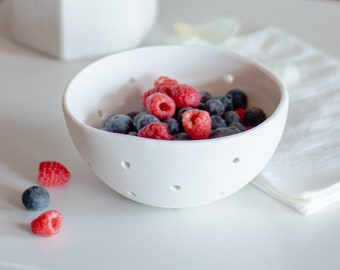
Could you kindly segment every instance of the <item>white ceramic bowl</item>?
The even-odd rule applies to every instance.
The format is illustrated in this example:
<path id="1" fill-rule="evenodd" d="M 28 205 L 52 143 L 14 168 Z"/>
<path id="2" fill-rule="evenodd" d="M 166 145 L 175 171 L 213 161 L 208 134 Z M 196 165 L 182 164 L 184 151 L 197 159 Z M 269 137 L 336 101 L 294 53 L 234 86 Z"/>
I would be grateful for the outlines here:
<path id="1" fill-rule="evenodd" d="M 72 139 L 77 149 L 96 175 L 117 192 L 137 202 L 160 207 L 178 208 L 202 205 L 216 201 L 236 192 L 250 182 L 265 166 L 273 154 L 279 142 L 285 125 L 288 107 L 288 95 L 276 77 L 259 65 L 234 54 L 201 47 L 181 46 L 161 46 L 134 49 L 109 56 L 92 63 L 77 74 L 68 85 L 63 98 L 63 108 L 66 121 Z M 149 139 L 107 132 L 100 129 L 108 116 L 114 113 L 126 113 L 133 110 L 140 110 L 140 93 L 151 88 L 154 80 L 161 75 L 165 75 L 194 86 L 201 90 L 207 90 L 214 94 L 225 94 L 230 88 L 240 88 L 248 94 L 249 106 L 257 106 L 265 111 L 268 119 L 255 128 L 232 136 L 214 139 L 191 141 L 169 141 Z"/>

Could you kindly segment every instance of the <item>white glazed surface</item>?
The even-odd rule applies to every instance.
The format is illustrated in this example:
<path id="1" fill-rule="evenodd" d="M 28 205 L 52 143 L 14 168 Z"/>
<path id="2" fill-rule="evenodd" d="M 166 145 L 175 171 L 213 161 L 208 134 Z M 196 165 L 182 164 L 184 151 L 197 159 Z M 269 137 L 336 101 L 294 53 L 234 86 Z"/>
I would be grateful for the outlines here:
<path id="1" fill-rule="evenodd" d="M 135 47 L 140 44 L 153 27 L 157 17 L 158 0 L 101 0 L 97 1 L 87 0 L 56 0 L 52 1 L 38 0 L 29 0 L 25 1 L 17 0 L 10 0 L 11 14 L 10 20 L 12 37 L 17 40 L 31 47 L 56 57 L 68 60 L 96 55 L 101 55 Z"/>
<path id="2" fill-rule="evenodd" d="M 264 167 L 270 159 L 276 148 L 283 132 L 288 108 L 288 94 L 274 76 L 258 65 L 235 55 L 205 48 L 178 46 L 163 46 L 136 49 L 109 56 L 97 61 L 83 69 L 69 84 L 63 99 L 64 114 L 69 131 L 75 146 L 97 176 L 119 193 L 135 201 L 153 206 L 174 208 L 189 207 L 211 203 L 234 193 L 250 182 Z M 189 141 L 166 141 L 147 139 L 125 135 L 109 133 L 100 129 L 107 117 L 113 113 L 126 113 L 133 110 L 141 109 L 139 97 L 140 93 L 152 87 L 153 80 L 162 74 L 175 78 L 180 82 L 191 84 L 201 90 L 207 90 L 215 94 L 225 94 L 229 89 L 240 88 L 246 92 L 250 101 L 249 106 L 260 106 L 269 117 L 265 122 L 255 128 L 237 135 L 211 140 Z"/>

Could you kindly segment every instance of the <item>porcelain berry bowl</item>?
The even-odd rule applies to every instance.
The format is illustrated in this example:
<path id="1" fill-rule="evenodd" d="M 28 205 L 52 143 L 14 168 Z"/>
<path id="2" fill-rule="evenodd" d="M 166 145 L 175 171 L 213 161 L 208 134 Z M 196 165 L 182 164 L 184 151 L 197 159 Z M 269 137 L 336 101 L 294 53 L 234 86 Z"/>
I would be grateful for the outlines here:
<path id="1" fill-rule="evenodd" d="M 189 207 L 208 204 L 226 197 L 236 192 L 249 183 L 264 168 L 271 158 L 280 140 L 285 125 L 288 108 L 288 94 L 275 76 L 258 64 L 234 54 L 204 47 L 180 46 L 157 46 L 133 49 L 108 56 L 89 65 L 79 72 L 70 82 L 63 97 L 63 110 L 70 135 L 81 156 L 100 179 L 117 192 L 135 201 L 148 205 L 171 208 Z M 246 92 L 250 105 L 262 108 L 267 116 L 266 120 L 254 128 L 235 135 L 213 139 L 186 141 L 170 141 L 149 139 L 128 135 L 110 133 L 101 129 L 107 117 L 114 113 L 127 113 L 134 110 L 141 110 L 140 96 L 142 92 L 150 89 L 155 79 L 163 74 L 179 81 L 193 86 L 200 90 L 206 90 L 216 95 L 223 95 L 232 88 L 239 88 Z"/>

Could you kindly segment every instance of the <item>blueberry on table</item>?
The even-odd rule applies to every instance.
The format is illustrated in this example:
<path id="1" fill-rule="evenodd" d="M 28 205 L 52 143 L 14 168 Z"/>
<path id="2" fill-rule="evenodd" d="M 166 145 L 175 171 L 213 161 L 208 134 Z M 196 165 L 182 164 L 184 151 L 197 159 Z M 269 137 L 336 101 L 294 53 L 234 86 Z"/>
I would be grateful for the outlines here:
<path id="1" fill-rule="evenodd" d="M 22 202 L 26 209 L 36 211 L 36 210 L 40 210 L 45 208 L 49 205 L 50 201 L 50 197 L 48 192 L 44 187 L 40 186 L 31 186 L 24 191 L 22 195 Z"/>
<path id="2" fill-rule="evenodd" d="M 244 91 L 243 91 L 239 89 L 232 89 L 227 92 L 226 96 L 231 102 L 233 106 L 233 109 L 236 110 L 239 108 L 246 108 L 248 100 L 247 101 L 247 96 Z"/>
<path id="3" fill-rule="evenodd" d="M 111 132 L 115 133 L 128 134 L 133 128 L 133 124 L 132 120 L 128 115 L 124 114 L 113 114 L 106 120 L 105 125 L 105 130 Z"/>

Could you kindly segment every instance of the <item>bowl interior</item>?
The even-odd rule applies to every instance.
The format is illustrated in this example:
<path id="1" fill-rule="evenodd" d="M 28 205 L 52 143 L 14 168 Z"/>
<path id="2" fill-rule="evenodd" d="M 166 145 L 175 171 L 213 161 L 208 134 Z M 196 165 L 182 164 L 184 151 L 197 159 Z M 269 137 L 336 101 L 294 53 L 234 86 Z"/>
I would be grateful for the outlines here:
<path id="1" fill-rule="evenodd" d="M 216 95 L 225 95 L 227 91 L 233 88 L 238 88 L 243 90 L 248 94 L 249 106 L 256 106 L 262 108 L 268 117 L 273 113 L 280 102 L 282 94 L 282 89 L 275 78 L 269 73 L 258 65 L 232 53 L 227 53 L 217 50 L 200 47 L 170 46 L 160 46 L 142 48 L 123 52 L 106 57 L 91 64 L 84 69 L 71 81 L 65 94 L 64 101 L 68 111 L 76 121 L 95 128 L 101 128 L 106 118 L 114 113 L 127 113 L 134 110 L 139 111 L 141 107 L 140 94 L 153 87 L 153 80 L 162 75 L 171 77 L 182 83 L 190 84 L 200 90 L 206 90 Z"/>

